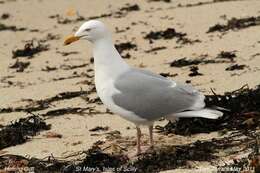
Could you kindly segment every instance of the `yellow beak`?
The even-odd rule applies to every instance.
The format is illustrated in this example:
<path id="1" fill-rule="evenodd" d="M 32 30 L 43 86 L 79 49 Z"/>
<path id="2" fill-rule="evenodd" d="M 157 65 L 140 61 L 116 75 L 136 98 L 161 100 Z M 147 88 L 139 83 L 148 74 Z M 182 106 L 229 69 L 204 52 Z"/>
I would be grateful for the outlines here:
<path id="1" fill-rule="evenodd" d="M 73 35 L 71 35 L 67 37 L 64 42 L 64 45 L 68 45 L 74 42 L 79 40 L 81 38 Z"/>

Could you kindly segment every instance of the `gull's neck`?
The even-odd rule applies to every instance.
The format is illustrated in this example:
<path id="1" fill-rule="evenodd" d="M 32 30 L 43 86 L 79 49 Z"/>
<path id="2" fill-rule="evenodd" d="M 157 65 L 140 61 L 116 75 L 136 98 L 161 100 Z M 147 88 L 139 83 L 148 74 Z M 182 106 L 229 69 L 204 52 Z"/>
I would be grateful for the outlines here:
<path id="1" fill-rule="evenodd" d="M 111 38 L 104 38 L 102 39 L 96 40 L 94 43 L 94 47 L 93 52 L 94 58 L 95 78 L 102 78 L 103 80 L 114 79 L 121 74 L 128 70 L 129 68 L 128 64 L 124 61 L 116 49 Z"/>

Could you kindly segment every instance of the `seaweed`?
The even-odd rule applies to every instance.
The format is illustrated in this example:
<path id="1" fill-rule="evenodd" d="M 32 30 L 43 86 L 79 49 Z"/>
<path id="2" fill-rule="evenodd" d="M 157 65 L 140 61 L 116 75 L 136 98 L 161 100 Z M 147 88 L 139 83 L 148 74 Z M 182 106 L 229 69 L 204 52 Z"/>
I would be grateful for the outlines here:
<path id="1" fill-rule="evenodd" d="M 127 52 L 128 53 L 123 53 L 127 50 L 131 50 L 132 49 L 137 50 L 137 45 L 133 43 L 129 42 L 124 42 L 126 43 L 121 43 L 115 44 L 115 46 L 119 53 L 121 54 L 122 58 L 128 59 L 132 56 Z"/>
<path id="2" fill-rule="evenodd" d="M 229 20 L 228 20 L 226 24 L 217 24 L 213 26 L 208 29 L 207 33 L 216 32 L 225 32 L 231 30 L 238 30 L 243 29 L 254 26 L 260 25 L 260 16 L 256 16 L 258 17 L 249 17 L 237 19 L 238 18 L 233 18 Z"/>
<path id="3" fill-rule="evenodd" d="M 83 63 L 85 64 L 75 65 L 61 65 L 60 68 L 64 70 L 70 70 L 80 68 L 86 67 L 90 64 L 87 63 Z"/>
<path id="4" fill-rule="evenodd" d="M 20 61 L 17 59 L 15 63 L 13 65 L 9 66 L 9 68 L 13 68 L 16 69 L 16 72 L 23 72 L 27 67 L 28 69 L 28 67 L 30 64 L 30 62 L 24 62 Z"/>
<path id="5" fill-rule="evenodd" d="M 156 51 L 167 49 L 166 48 L 168 47 L 162 46 L 158 47 L 155 47 L 145 51 L 145 53 L 157 52 Z"/>
<path id="6" fill-rule="evenodd" d="M 179 60 L 174 60 L 174 61 L 170 63 L 170 67 L 181 67 L 193 65 L 197 65 L 203 62 L 203 61 L 202 59 L 198 59 L 190 60 L 185 57 L 186 58 L 177 59 Z"/>
<path id="7" fill-rule="evenodd" d="M 1 15 L 1 19 L 5 20 L 9 18 L 10 16 L 10 14 L 8 13 L 4 13 Z"/>
<path id="8" fill-rule="evenodd" d="M 33 32 L 39 32 L 41 30 L 37 29 L 31 29 L 28 31 Z"/>
<path id="9" fill-rule="evenodd" d="M 182 39 L 185 35 L 186 37 L 186 33 L 176 32 L 177 31 L 173 28 L 167 28 L 166 30 L 162 31 L 152 31 L 145 35 L 147 36 L 143 37 L 146 39 L 152 40 L 165 39 L 170 39 L 175 38 Z"/>
<path id="10" fill-rule="evenodd" d="M 172 1 L 170 0 L 148 0 L 148 2 L 163 2 L 170 3 Z"/>
<path id="11" fill-rule="evenodd" d="M 48 130 L 50 129 L 50 125 L 47 125 L 43 120 L 43 119 L 38 116 L 34 115 L 33 115 L 26 118 L 22 118 L 0 129 L 0 149 L 6 148 L 7 147 L 14 146 L 18 144 L 21 144 L 25 142 L 31 137 L 37 135 L 38 132 L 44 130 Z"/>
<path id="12" fill-rule="evenodd" d="M 217 139 L 213 139 L 206 141 L 201 141 L 199 140 L 193 143 L 182 145 L 173 146 L 165 145 L 148 150 L 147 152 L 139 155 L 137 159 L 130 160 L 128 156 L 123 154 L 107 153 L 105 151 L 107 147 L 103 148 L 100 146 L 105 143 L 102 141 L 95 142 L 93 146 L 88 150 L 77 153 L 76 155 L 84 155 L 80 160 L 74 161 L 64 161 L 64 159 L 58 159 L 53 156 L 50 156 L 43 159 L 30 158 L 26 158 L 22 156 L 12 155 L 4 155 L 0 156 L 0 169 L 11 167 L 34 167 L 34 172 L 68 172 L 72 173 L 79 172 L 132 172 L 153 173 L 171 169 L 181 168 L 191 168 L 188 161 L 209 161 L 220 158 L 216 154 L 220 150 L 224 150 L 233 147 L 239 146 L 253 140 L 248 138 L 246 138 L 238 142 L 235 139 L 236 135 L 232 135 L 234 136 Z M 10 160 L 19 163 L 27 163 L 25 164 L 17 164 L 9 165 L 11 164 Z M 235 153 L 240 151 L 234 151 Z"/>
<path id="13" fill-rule="evenodd" d="M 242 134 L 233 134 L 230 136 L 216 139 L 214 138 L 209 140 L 203 141 L 198 140 L 192 143 L 181 145 L 171 146 L 167 145 L 163 145 L 147 151 L 146 153 L 142 154 L 135 160 L 126 164 L 126 168 L 131 166 L 136 168 L 136 172 L 148 173 L 153 172 L 151 173 L 157 172 L 179 168 L 195 168 L 190 165 L 190 161 L 209 161 L 219 159 L 219 154 L 218 156 L 219 151 L 231 150 L 229 149 L 231 148 L 235 149 L 230 153 L 235 154 L 245 150 L 245 148 L 240 147 L 244 145 L 250 143 L 256 139 L 248 136 L 243 139 L 237 140 L 237 136 Z"/>
<path id="14" fill-rule="evenodd" d="M 111 17 L 112 15 L 112 13 L 108 13 L 106 14 L 102 14 L 98 16 L 92 16 L 87 19 L 91 20 L 100 18 Z"/>
<path id="15" fill-rule="evenodd" d="M 43 71 L 44 71 L 48 72 L 57 70 L 57 68 L 55 67 L 45 66 L 47 67 L 40 69 Z"/>
<path id="16" fill-rule="evenodd" d="M 198 66 L 191 66 L 190 69 L 191 73 L 189 73 L 190 78 L 191 77 L 198 76 L 202 76 L 203 74 L 197 71 L 199 70 Z"/>
<path id="17" fill-rule="evenodd" d="M 9 26 L 2 23 L 0 23 L 0 31 L 7 31 L 7 30 L 15 32 L 20 31 L 24 31 L 28 29 L 23 27 L 19 28 L 17 26 L 11 25 Z"/>
<path id="18" fill-rule="evenodd" d="M 137 50 L 137 45 L 133 43 L 129 42 L 124 42 L 126 43 L 121 43 L 115 44 L 115 46 L 117 50 L 120 54 L 124 52 L 126 50 L 131 50 L 132 49 Z"/>
<path id="19" fill-rule="evenodd" d="M 58 53 L 62 55 L 62 56 L 66 56 L 79 54 L 79 52 L 75 51 L 68 52 L 60 51 L 56 51 L 56 53 Z"/>
<path id="20" fill-rule="evenodd" d="M 236 64 L 232 65 L 226 68 L 225 70 L 228 71 L 241 70 L 242 70 L 247 66 L 245 65 L 241 65 Z"/>
<path id="21" fill-rule="evenodd" d="M 42 39 L 38 42 L 44 43 L 51 40 L 59 40 L 60 39 L 60 35 L 56 34 L 48 33 L 45 38 Z"/>
<path id="22" fill-rule="evenodd" d="M 216 3 L 230 2 L 235 1 L 245 1 L 243 0 L 213 0 L 211 1 L 199 2 L 191 4 L 187 4 L 183 5 L 182 4 L 178 4 L 178 7 L 195 7 L 204 5 L 208 5 Z"/>
<path id="23" fill-rule="evenodd" d="M 204 58 L 198 58 L 191 60 L 193 59 L 189 59 L 185 57 L 180 59 L 175 60 L 170 63 L 170 67 L 183 67 L 192 65 L 207 64 L 223 63 L 226 63 L 230 61 L 222 60 L 208 60 L 203 57 Z"/>
<path id="24" fill-rule="evenodd" d="M 15 50 L 12 51 L 13 56 L 12 56 L 13 58 L 22 57 L 27 57 L 32 58 L 34 55 L 39 53 L 45 51 L 49 50 L 49 45 L 45 45 L 40 42 L 39 43 L 38 41 L 36 46 L 33 40 L 29 40 L 31 41 L 27 41 L 27 43 L 25 44 L 23 49 L 19 49 Z"/>
<path id="25" fill-rule="evenodd" d="M 45 133 L 47 134 L 42 135 L 47 138 L 62 138 L 62 134 L 57 134 L 59 133 L 48 131 L 50 132 Z"/>
<path id="26" fill-rule="evenodd" d="M 213 141 L 199 141 L 199 140 L 194 143 L 189 144 L 180 146 L 161 146 L 159 149 L 155 148 L 155 149 L 140 156 L 137 160 L 132 162 L 127 165 L 129 167 L 131 166 L 137 168 L 136 172 L 139 173 L 154 173 L 166 170 L 175 169 L 179 167 L 182 167 L 187 165 L 187 161 L 207 161 L 218 158 L 214 154 L 215 150 L 221 147 L 221 142 L 216 140 L 217 141 L 211 140 Z"/>
<path id="27" fill-rule="evenodd" d="M 193 40 L 186 37 L 184 37 L 179 39 L 178 38 L 177 43 L 184 44 L 182 45 L 186 44 L 190 44 L 191 45 L 195 43 L 201 43 L 201 40 L 197 39 Z"/>
<path id="28" fill-rule="evenodd" d="M 44 114 L 42 114 L 43 117 L 47 116 L 51 116 L 51 117 L 63 115 L 68 114 L 81 114 L 85 110 L 88 108 L 75 107 L 73 108 L 64 108 L 52 110 L 49 111 Z"/>
<path id="29" fill-rule="evenodd" d="M 185 33 L 178 32 L 173 28 L 167 28 L 166 30 L 158 31 L 151 31 L 143 37 L 145 38 L 143 39 L 147 39 L 151 42 L 149 43 L 153 43 L 153 40 L 163 39 L 167 40 L 175 38 L 177 38 L 177 40 L 176 42 L 184 45 L 185 44 L 192 44 L 197 42 L 201 42 L 201 41 L 197 39 L 195 40 L 188 39 L 186 36 L 188 35 Z"/>
<path id="30" fill-rule="evenodd" d="M 130 27 L 126 27 L 125 29 L 120 29 L 117 27 L 115 27 L 115 31 L 116 33 L 120 33 L 125 32 L 125 31 L 130 29 Z"/>
<path id="31" fill-rule="evenodd" d="M 102 131 L 106 131 L 110 128 L 107 126 L 103 127 L 101 126 L 97 126 L 91 129 L 88 130 L 91 132 Z"/>
<path id="32" fill-rule="evenodd" d="M 5 155 L 1 155 L 0 158 L 0 170 L 7 170 L 8 172 L 12 171 L 13 172 L 19 172 L 22 170 L 25 172 L 45 173 L 49 173 L 50 172 L 55 173 L 59 173 L 63 170 L 63 173 L 69 173 L 67 172 L 66 172 L 69 168 L 65 166 L 68 165 L 72 164 L 71 162 L 67 161 L 58 160 L 52 156 L 48 156 L 48 157 L 43 159 L 39 159 L 32 157 L 30 158 L 22 156 L 16 155 L 7 154 Z"/>
<path id="33" fill-rule="evenodd" d="M 227 59 L 231 61 L 232 62 L 235 60 L 233 59 L 237 57 L 235 53 L 235 51 L 230 52 L 226 51 L 221 51 L 217 56 L 216 58 L 225 59 Z"/>
<path id="34" fill-rule="evenodd" d="M 253 172 L 257 173 L 260 172 L 260 163 L 259 142 L 259 134 L 250 134 L 252 138 L 255 141 L 251 142 L 251 149 L 252 147 L 250 154 L 249 152 L 248 156 L 237 159 L 233 159 L 233 162 L 226 163 L 222 166 L 218 166 L 218 170 L 219 172 L 223 172 L 227 171 L 230 172 L 235 169 L 234 168 L 240 172 Z M 238 171 L 233 171 L 236 172 Z"/>
<path id="35" fill-rule="evenodd" d="M 24 107 L 20 107 L 12 108 L 11 107 L 5 108 L 0 108 L 0 113 L 20 112 L 30 112 L 42 110 L 46 109 L 50 107 L 51 103 L 62 100 L 71 99 L 77 97 L 84 96 L 82 95 L 89 93 L 85 91 L 73 91 L 71 92 L 63 92 L 58 94 L 54 96 L 43 100 L 39 100 L 31 101 L 32 103 Z"/>
<path id="36" fill-rule="evenodd" d="M 260 53 L 256 53 L 254 54 L 250 57 L 254 58 L 258 56 L 260 56 Z"/>
<path id="37" fill-rule="evenodd" d="M 100 172 L 108 171 L 108 169 L 114 169 L 118 168 L 122 165 L 126 163 L 128 161 L 128 157 L 121 155 L 113 155 L 105 153 L 97 146 L 94 146 L 86 152 L 87 155 L 83 162 L 77 165 L 78 168 L 82 168 L 78 171 L 80 172 L 84 172 L 83 168 L 87 168 L 86 167 L 90 168 L 95 169 L 94 172 L 97 172 L 102 171 Z M 88 172 L 92 172 L 94 171 L 90 171 Z"/>
<path id="38" fill-rule="evenodd" d="M 140 9 L 140 8 L 137 4 L 129 5 L 131 4 L 126 4 L 126 6 L 121 8 L 120 7 L 120 11 L 128 11 L 126 12 L 135 11 L 139 11 Z"/>
<path id="39" fill-rule="evenodd" d="M 179 75 L 177 73 L 173 74 L 167 73 L 160 73 L 161 76 L 166 77 L 174 77 Z"/>
<path id="40" fill-rule="evenodd" d="M 210 107 L 214 108 L 221 107 L 227 110 L 222 110 L 224 113 L 223 117 L 215 120 L 211 119 L 197 118 L 188 118 L 190 119 L 181 118 L 175 123 L 169 122 L 165 127 L 160 127 L 162 133 L 173 133 L 181 135 L 188 135 L 198 133 L 208 133 L 213 131 L 224 130 L 224 129 L 229 130 L 238 130 L 246 133 L 250 130 L 254 130 L 260 122 L 260 86 L 258 86 L 254 89 L 251 89 L 246 85 L 241 88 L 232 92 L 224 93 L 226 94 L 220 95 L 215 93 L 212 95 L 207 95 L 205 100 L 206 104 L 206 107 Z"/>
<path id="41" fill-rule="evenodd" d="M 131 58 L 131 55 L 128 53 L 124 54 L 126 55 L 122 55 L 121 54 L 122 58 L 127 59 Z"/>
<path id="42" fill-rule="evenodd" d="M 81 173 L 86 172 L 84 173 L 107 171 L 110 169 L 117 168 L 124 164 L 128 161 L 127 157 L 123 155 L 113 155 L 103 152 L 98 146 L 94 145 L 91 149 L 78 154 L 85 154 L 85 157 L 77 163 L 69 161 L 58 159 L 53 156 L 52 155 L 43 159 L 31 158 L 27 158 L 22 156 L 16 155 L 0 155 L 0 169 L 6 169 L 21 170 L 21 169 L 30 171 L 33 167 L 33 172 L 40 173 L 50 173 L 48 172 L 59 173 L 61 172 L 66 173 Z"/>

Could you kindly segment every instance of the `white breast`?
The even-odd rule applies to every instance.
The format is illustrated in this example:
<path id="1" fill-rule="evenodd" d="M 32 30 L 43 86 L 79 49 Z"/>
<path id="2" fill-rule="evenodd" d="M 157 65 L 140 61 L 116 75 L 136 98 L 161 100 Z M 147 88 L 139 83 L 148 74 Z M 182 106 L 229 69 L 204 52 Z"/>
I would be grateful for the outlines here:
<path id="1" fill-rule="evenodd" d="M 120 91 L 115 88 L 114 83 L 118 77 L 130 69 L 129 65 L 123 60 L 118 52 L 115 48 L 112 41 L 108 38 L 106 39 L 104 38 L 94 43 L 94 56 L 95 78 L 95 82 L 97 93 L 101 100 L 107 107 L 109 109 L 113 112 L 119 115 L 127 120 L 132 122 L 136 124 L 146 124 L 151 123 L 146 120 L 136 115 L 132 112 L 124 109 L 116 105 L 113 101 L 112 96 Z"/>

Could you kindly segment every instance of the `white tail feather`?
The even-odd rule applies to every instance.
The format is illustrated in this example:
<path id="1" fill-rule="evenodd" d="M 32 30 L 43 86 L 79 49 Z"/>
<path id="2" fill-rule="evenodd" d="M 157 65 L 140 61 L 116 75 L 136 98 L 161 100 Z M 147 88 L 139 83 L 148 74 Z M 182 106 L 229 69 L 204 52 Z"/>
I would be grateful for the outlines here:
<path id="1" fill-rule="evenodd" d="M 170 120 L 176 118 L 183 118 L 200 117 L 210 119 L 217 119 L 223 116 L 223 113 L 219 111 L 207 108 L 201 110 L 187 111 L 183 112 L 174 114 L 174 115 L 166 117 L 166 119 Z"/>

